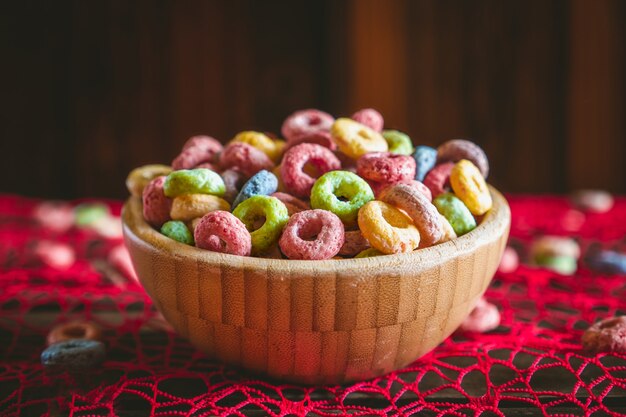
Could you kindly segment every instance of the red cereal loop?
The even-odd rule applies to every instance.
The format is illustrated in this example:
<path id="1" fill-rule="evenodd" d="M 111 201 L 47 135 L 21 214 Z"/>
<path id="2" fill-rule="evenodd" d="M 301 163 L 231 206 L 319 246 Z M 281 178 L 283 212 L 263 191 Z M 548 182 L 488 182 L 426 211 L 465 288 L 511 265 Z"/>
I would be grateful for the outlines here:
<path id="1" fill-rule="evenodd" d="M 409 216 L 419 231 L 420 235 L 420 247 L 425 247 L 430 246 L 440 241 L 444 234 L 444 230 L 438 210 L 419 190 L 407 184 L 397 184 L 385 190 L 380 197 L 380 200 L 385 202 L 402 210 Z"/>
<path id="2" fill-rule="evenodd" d="M 143 206 L 143 215 L 145 220 L 152 225 L 160 228 L 162 224 L 170 220 L 170 213 L 172 202 L 172 200 L 164 195 L 163 185 L 167 176 L 159 176 L 151 181 L 144 189 L 142 194 Z"/>
<path id="3" fill-rule="evenodd" d="M 283 231 L 279 244 L 282 253 L 290 259 L 311 260 L 318 260 L 329 259 L 333 257 L 338 253 L 344 242 L 345 236 L 344 227 L 342 222 L 338 216 L 326 210 L 314 209 L 316 210 L 308 210 L 297 213 L 291 216 Z"/>
<path id="4" fill-rule="evenodd" d="M 384 125 L 384 120 L 382 114 L 376 110 L 371 108 L 365 108 L 354 113 L 351 118 L 356 121 L 378 132 L 382 132 Z"/>
<path id="5" fill-rule="evenodd" d="M 600 321 L 594 324 L 585 331 L 582 337 L 582 342 L 583 348 L 587 351 L 596 353 L 601 352 L 619 352 L 626 353 L 626 316 L 620 316 L 616 317 L 611 317 Z"/>
<path id="6" fill-rule="evenodd" d="M 407 155 L 395 154 L 387 152 L 373 152 L 361 156 L 357 161 L 357 174 L 367 180 L 390 184 L 413 180 L 415 176 L 416 168 L 416 164 L 415 159 Z"/>
<path id="7" fill-rule="evenodd" d="M 218 141 L 213 138 L 206 136 L 193 136 L 183 146 L 181 153 L 173 160 L 171 165 L 174 170 L 189 169 L 195 168 L 204 163 L 213 163 L 218 153 L 222 151 L 223 147 Z"/>
<path id="8" fill-rule="evenodd" d="M 282 192 L 276 192 L 270 195 L 280 200 L 287 207 L 289 216 L 302 211 L 311 209 L 309 204 L 292 195 Z"/>
<path id="9" fill-rule="evenodd" d="M 352 230 L 350 231 L 345 231 L 345 241 L 337 255 L 343 256 L 352 257 L 356 255 L 366 249 L 371 248 L 369 243 L 362 234 L 360 230 Z"/>
<path id="10" fill-rule="evenodd" d="M 266 154 L 260 150 L 246 143 L 238 142 L 233 142 L 226 146 L 220 156 L 220 165 L 222 169 L 235 169 L 243 173 L 245 176 L 250 177 L 259 171 L 264 169 L 271 171 L 274 166 L 274 164 Z"/>
<path id="11" fill-rule="evenodd" d="M 327 148 L 316 144 L 305 143 L 295 146 L 285 153 L 281 166 L 281 177 L 284 185 L 289 192 L 298 197 L 308 197 L 316 179 L 303 171 L 307 164 L 312 165 L 320 175 L 333 170 L 337 170 L 341 168 L 341 163 L 333 153 Z"/>
<path id="12" fill-rule="evenodd" d="M 251 236 L 243 222 L 229 212 L 220 210 L 209 213 L 203 216 L 197 225 L 194 231 L 194 237 L 197 247 L 217 252 L 243 256 L 249 256 L 251 252 Z"/>
<path id="13" fill-rule="evenodd" d="M 50 345 L 67 340 L 80 339 L 96 340 L 98 341 L 102 340 L 102 332 L 99 326 L 92 322 L 78 321 L 74 321 L 59 325 L 53 328 L 48 335 L 46 340 L 48 345 Z"/>
<path id="14" fill-rule="evenodd" d="M 498 327 L 500 323 L 500 314 L 496 306 L 488 302 L 484 298 L 480 298 L 474 308 L 469 315 L 463 322 L 459 328 L 460 330 L 468 332 L 474 332 L 481 333 L 490 331 Z"/>
<path id="15" fill-rule="evenodd" d="M 281 129 L 283 136 L 288 142 L 300 136 L 322 131 L 328 132 L 334 121 L 334 117 L 329 114 L 319 110 L 313 109 L 307 109 L 295 112 L 286 118 Z"/>
<path id="16" fill-rule="evenodd" d="M 219 171 L 218 169 L 213 163 L 205 162 L 206 163 L 202 163 L 194 167 L 194 169 L 198 169 L 202 168 L 211 170 L 216 172 Z"/>
<path id="17" fill-rule="evenodd" d="M 451 188 L 449 180 L 451 171 L 455 164 L 452 162 L 449 162 L 437 165 L 433 169 L 429 171 L 424 179 L 424 184 L 431 191 L 432 199 L 443 193 L 448 192 L 452 189 Z"/>
<path id="18" fill-rule="evenodd" d="M 199 147 L 206 150 L 209 150 L 216 154 L 222 151 L 223 147 L 219 141 L 212 137 L 204 135 L 197 135 L 189 138 L 185 143 L 182 148 L 182 151 L 190 147 Z"/>
<path id="19" fill-rule="evenodd" d="M 293 147 L 302 143 L 312 143 L 320 145 L 334 151 L 337 149 L 337 145 L 335 143 L 332 139 L 330 132 L 324 131 L 319 131 L 317 132 L 307 133 L 296 137 L 286 144 L 285 151 L 286 151 Z"/>

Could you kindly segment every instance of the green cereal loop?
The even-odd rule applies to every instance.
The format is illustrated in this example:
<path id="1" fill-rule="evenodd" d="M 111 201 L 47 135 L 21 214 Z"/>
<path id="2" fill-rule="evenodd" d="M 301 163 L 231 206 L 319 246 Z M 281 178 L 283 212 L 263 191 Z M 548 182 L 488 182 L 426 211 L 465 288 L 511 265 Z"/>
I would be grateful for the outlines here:
<path id="1" fill-rule="evenodd" d="M 208 169 L 198 168 L 199 169 L 183 170 L 174 171 L 167 176 L 163 186 L 164 193 L 166 197 L 174 198 L 179 195 L 186 194 L 209 194 L 219 196 L 225 195 L 225 185 L 220 175 L 215 172 Z"/>
<path id="2" fill-rule="evenodd" d="M 87 226 L 92 224 L 100 219 L 109 215 L 110 213 L 109 207 L 101 203 L 86 203 L 78 205 L 74 209 L 74 220 L 76 225 L 80 227 Z"/>
<path id="3" fill-rule="evenodd" d="M 374 248 L 368 248 L 358 253 L 354 258 L 364 258 L 380 256 L 386 255 L 384 253 Z"/>
<path id="4" fill-rule="evenodd" d="M 382 135 L 387 142 L 389 149 L 388 151 L 395 154 L 410 155 L 414 152 L 413 145 L 411 140 L 409 136 L 402 132 L 395 130 L 383 130 Z"/>
<path id="5" fill-rule="evenodd" d="M 351 224 L 357 221 L 358 210 L 361 206 L 374 199 L 374 194 L 371 188 L 367 182 L 357 175 L 348 171 L 330 171 L 318 178 L 314 184 L 311 191 L 311 207 L 314 209 L 322 209 L 330 211 L 337 215 L 345 224 Z M 349 201 L 343 201 L 339 199 L 343 197 Z"/>
<path id="6" fill-rule="evenodd" d="M 535 257 L 534 262 L 536 265 L 544 267 L 550 269 L 559 273 L 563 275 L 571 275 L 575 273 L 577 269 L 577 259 L 571 256 L 547 255 L 539 255 Z"/>
<path id="7" fill-rule="evenodd" d="M 233 212 L 233 215 L 240 219 L 251 233 L 252 255 L 263 253 L 276 243 L 279 238 L 281 233 L 289 218 L 287 207 L 277 198 L 264 195 L 255 195 L 245 200 L 238 205 Z M 254 230 L 255 222 L 265 217 L 265 221 L 260 228 Z"/>
<path id="8" fill-rule="evenodd" d="M 472 230 L 476 227 L 476 222 L 472 214 L 462 201 L 454 195 L 450 193 L 442 193 L 432 201 L 441 215 L 442 214 L 449 222 L 457 235 L 460 236 Z"/>
<path id="9" fill-rule="evenodd" d="M 194 240 L 192 235 L 190 231 L 186 225 L 181 221 L 169 221 L 164 223 L 160 231 L 162 234 L 172 239 L 182 243 L 190 245 L 194 245 Z"/>

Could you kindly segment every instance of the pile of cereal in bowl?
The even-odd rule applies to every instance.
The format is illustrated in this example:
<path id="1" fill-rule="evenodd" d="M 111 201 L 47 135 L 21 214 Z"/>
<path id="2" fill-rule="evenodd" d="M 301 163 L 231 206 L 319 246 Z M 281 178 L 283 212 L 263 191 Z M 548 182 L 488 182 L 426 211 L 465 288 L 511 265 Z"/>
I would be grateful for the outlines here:
<path id="1" fill-rule="evenodd" d="M 356 258 L 408 252 L 445 242 L 472 231 L 480 219 L 492 206 L 491 195 L 485 181 L 489 168 L 485 153 L 475 143 L 460 139 L 447 141 L 436 149 L 426 146 L 414 146 L 408 135 L 395 130 L 383 130 L 383 117 L 374 109 L 364 109 L 347 118 L 336 118 L 322 111 L 310 109 L 295 112 L 284 121 L 281 131 L 284 140 L 259 132 L 248 131 L 239 133 L 226 146 L 210 136 L 194 136 L 187 141 L 170 165 L 148 165 L 132 170 L 126 182 L 132 195 L 142 198 L 144 219 L 164 235 L 181 243 L 212 251 L 244 256 L 309 260 Z"/>

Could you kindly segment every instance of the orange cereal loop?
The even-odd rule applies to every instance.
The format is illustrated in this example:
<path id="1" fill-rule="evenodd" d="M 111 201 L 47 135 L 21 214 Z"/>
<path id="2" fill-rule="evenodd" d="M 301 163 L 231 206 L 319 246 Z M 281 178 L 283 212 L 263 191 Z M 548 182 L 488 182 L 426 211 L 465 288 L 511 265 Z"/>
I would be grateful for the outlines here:
<path id="1" fill-rule="evenodd" d="M 50 345 L 67 340 L 80 339 L 96 340 L 100 341 L 102 338 L 102 332 L 99 326 L 93 322 L 81 321 L 73 321 L 54 327 L 47 336 L 47 344 Z"/>
<path id="2" fill-rule="evenodd" d="M 230 211 L 231 206 L 227 201 L 217 196 L 206 194 L 183 194 L 173 198 L 172 205 L 170 212 L 170 217 L 174 220 L 179 220 L 185 222 L 187 222 L 213 211 L 219 210 Z"/>
<path id="3" fill-rule="evenodd" d="M 479 216 L 485 214 L 492 206 L 492 199 L 483 176 L 475 165 L 470 160 L 462 159 L 453 166 L 450 175 L 450 183 L 455 194 L 468 208 L 473 215 Z"/>
<path id="4" fill-rule="evenodd" d="M 358 214 L 358 223 L 363 235 L 373 247 L 383 253 L 388 254 L 411 252 L 419 246 L 420 239 L 420 235 L 418 230 L 409 216 L 391 205 L 381 201 L 373 200 L 361 207 Z"/>
<path id="5" fill-rule="evenodd" d="M 353 120 L 346 118 L 340 118 L 335 121 L 331 127 L 331 134 L 332 138 L 337 145 L 339 150 L 353 159 L 357 159 L 366 153 L 375 152 L 386 152 L 388 149 L 388 144 L 381 134 L 366 126 Z"/>

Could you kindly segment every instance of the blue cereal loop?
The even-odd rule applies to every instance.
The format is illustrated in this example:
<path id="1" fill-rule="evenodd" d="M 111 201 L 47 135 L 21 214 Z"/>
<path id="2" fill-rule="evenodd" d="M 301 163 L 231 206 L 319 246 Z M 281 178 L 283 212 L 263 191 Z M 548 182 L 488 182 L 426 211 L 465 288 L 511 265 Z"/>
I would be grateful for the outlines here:
<path id="1" fill-rule="evenodd" d="M 426 146 L 416 146 L 414 151 L 412 155 L 416 162 L 416 172 L 415 179 L 423 183 L 424 178 L 428 172 L 435 166 L 437 159 L 437 150 L 433 148 Z"/>
<path id="2" fill-rule="evenodd" d="M 238 205 L 245 200 L 255 195 L 269 195 L 277 191 L 278 185 L 278 179 L 274 174 L 266 170 L 261 170 L 253 176 L 244 184 L 232 205 L 233 210 Z"/>
<path id="3" fill-rule="evenodd" d="M 105 347 L 103 343 L 95 340 L 79 339 L 74 339 L 52 344 L 41 353 L 41 363 L 46 367 L 57 367 L 71 369 L 85 369 L 98 365 L 104 361 L 105 357 Z"/>

